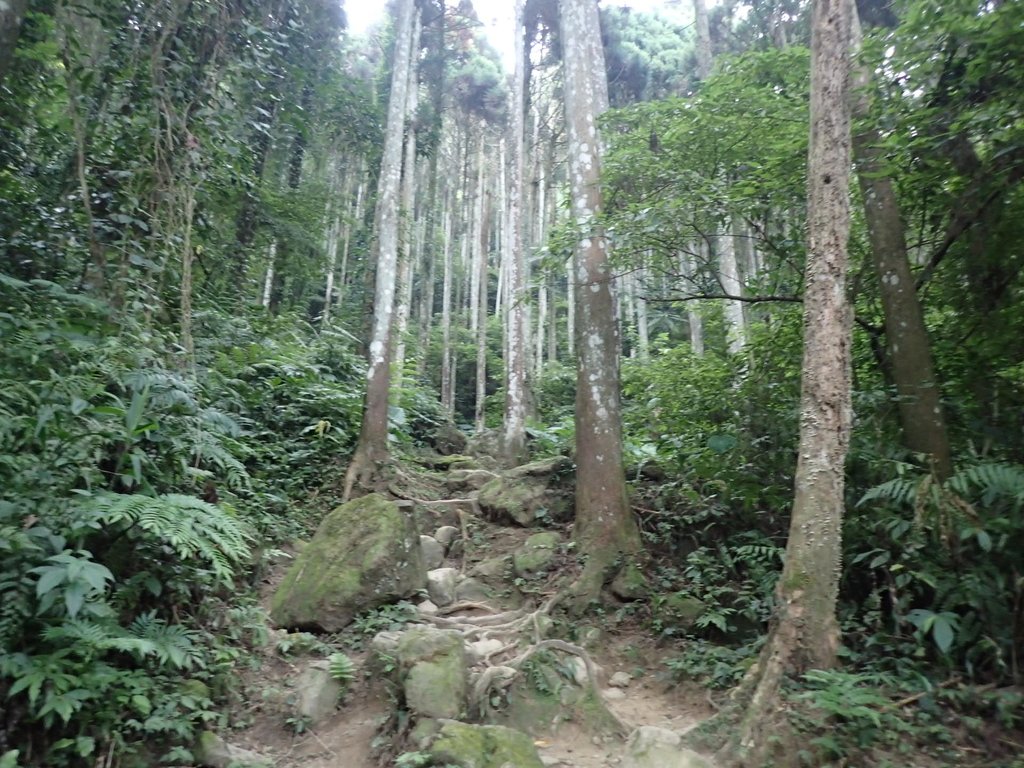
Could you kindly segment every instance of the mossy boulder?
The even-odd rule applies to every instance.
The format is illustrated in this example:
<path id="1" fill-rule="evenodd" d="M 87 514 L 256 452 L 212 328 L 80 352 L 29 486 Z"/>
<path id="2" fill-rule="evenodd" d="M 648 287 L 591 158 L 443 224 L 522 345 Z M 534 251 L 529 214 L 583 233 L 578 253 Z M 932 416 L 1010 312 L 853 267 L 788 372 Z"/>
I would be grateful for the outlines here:
<path id="1" fill-rule="evenodd" d="M 438 736 L 427 751 L 437 764 L 447 764 L 464 768 L 504 768 L 511 765 L 517 768 L 545 768 L 531 738 L 523 733 L 506 727 L 490 725 L 473 725 L 450 721 L 443 724 Z"/>
<path id="2" fill-rule="evenodd" d="M 443 455 L 460 455 L 465 452 L 467 444 L 467 437 L 456 425 L 450 422 L 445 422 L 438 425 L 430 439 L 431 444 L 437 452 Z"/>
<path id="3" fill-rule="evenodd" d="M 519 576 L 527 578 L 540 574 L 548 570 L 555 560 L 562 541 L 561 535 L 553 531 L 546 531 L 530 536 L 518 550 L 513 554 L 513 565 L 515 573 Z"/>
<path id="4" fill-rule="evenodd" d="M 446 478 L 446 485 L 451 492 L 469 492 L 478 490 L 498 476 L 494 473 L 484 469 L 452 469 Z"/>
<path id="5" fill-rule="evenodd" d="M 713 768 L 713 764 L 701 755 L 682 746 L 682 738 L 678 733 L 655 726 L 642 726 L 631 733 L 627 741 L 626 752 L 622 762 L 623 768 Z"/>
<path id="6" fill-rule="evenodd" d="M 649 594 L 650 586 L 642 571 L 635 563 L 629 562 L 619 569 L 610 587 L 612 594 L 623 600 L 632 601 L 645 599 Z"/>
<path id="7" fill-rule="evenodd" d="M 218 735 L 211 731 L 203 731 L 200 735 L 194 750 L 197 764 L 211 768 L 271 768 L 274 761 L 257 753 L 237 747 L 227 743 Z"/>
<path id="8" fill-rule="evenodd" d="M 550 522 L 565 522 L 571 518 L 573 509 L 571 462 L 561 458 L 520 466 L 488 482 L 480 488 L 477 501 L 484 516 L 497 523 L 512 523 L 525 527 L 529 527 Z"/>
<path id="9" fill-rule="evenodd" d="M 676 592 L 659 597 L 654 601 L 653 610 L 654 617 L 663 628 L 671 628 L 679 630 L 688 630 L 705 611 L 707 607 L 705 603 L 699 599 L 681 592 Z"/>
<path id="10" fill-rule="evenodd" d="M 334 632 L 346 627 L 356 614 L 412 595 L 425 587 L 426 579 L 418 531 L 411 515 L 405 513 L 393 502 L 379 495 L 372 494 L 344 504 L 328 514 L 307 547 L 299 554 L 273 598 L 271 606 L 271 618 L 278 626 Z"/>
<path id="11" fill-rule="evenodd" d="M 406 707 L 419 716 L 435 718 L 458 718 L 466 708 L 468 684 L 468 665 L 463 637 L 458 631 L 423 628 L 402 632 L 395 651 Z"/>
<path id="12" fill-rule="evenodd" d="M 591 681 L 585 679 L 582 684 L 576 680 L 574 665 L 550 653 L 542 652 L 533 656 L 526 662 L 508 690 L 506 706 L 494 716 L 497 722 L 524 732 L 535 738 L 550 736 L 562 723 L 571 722 L 581 730 L 594 736 L 623 735 L 621 725 L 607 708 Z"/>

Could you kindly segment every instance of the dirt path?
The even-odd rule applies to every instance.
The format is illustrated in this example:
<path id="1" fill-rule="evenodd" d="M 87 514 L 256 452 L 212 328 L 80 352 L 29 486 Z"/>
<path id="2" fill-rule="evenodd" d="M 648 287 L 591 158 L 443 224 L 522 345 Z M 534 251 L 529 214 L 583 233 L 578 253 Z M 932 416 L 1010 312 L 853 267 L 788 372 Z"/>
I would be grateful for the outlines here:
<path id="1" fill-rule="evenodd" d="M 293 685 L 303 659 L 286 660 L 270 650 L 259 669 L 244 673 L 248 702 L 241 713 L 247 724 L 231 738 L 232 743 L 268 757 L 280 768 L 377 768 L 374 743 L 393 710 L 383 681 L 360 675 L 335 714 L 312 729 L 289 720 L 290 704 L 282 693 Z M 590 645 L 590 654 L 601 669 L 599 689 L 609 709 L 628 729 L 648 724 L 683 733 L 713 714 L 702 689 L 671 684 L 666 678 L 663 660 L 669 649 L 656 647 L 650 636 L 640 624 L 617 625 L 595 616 L 588 624 L 601 630 L 601 642 Z M 617 765 L 625 744 L 620 739 L 592 736 L 569 721 L 536 742 L 546 765 L 584 768 Z M 468 520 L 470 536 L 462 551 L 445 563 L 469 574 L 480 561 L 509 556 L 534 530 L 496 526 L 480 520 Z M 522 601 L 513 578 L 492 575 L 490 586 L 501 595 L 495 599 L 498 610 Z M 265 608 L 287 564 L 281 564 L 269 575 L 262 589 Z M 362 670 L 367 657 L 366 651 L 353 652 L 344 646 L 353 639 L 344 635 L 330 640 L 339 642 Z M 616 672 L 629 674 L 632 680 L 623 687 L 608 687 L 608 682 Z M 530 583 L 530 589 L 542 592 L 545 585 Z"/>

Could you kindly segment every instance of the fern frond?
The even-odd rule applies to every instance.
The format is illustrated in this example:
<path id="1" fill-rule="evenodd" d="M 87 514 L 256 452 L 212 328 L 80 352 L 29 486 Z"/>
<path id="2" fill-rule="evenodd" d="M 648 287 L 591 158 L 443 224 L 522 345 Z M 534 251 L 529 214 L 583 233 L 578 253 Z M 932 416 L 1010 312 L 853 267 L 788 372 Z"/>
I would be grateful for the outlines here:
<path id="1" fill-rule="evenodd" d="M 981 491 L 983 504 L 987 506 L 1002 498 L 1010 500 L 1018 512 L 1024 505 L 1024 467 L 1000 463 L 985 463 L 970 467 L 959 472 L 949 481 L 949 486 L 960 495 L 967 495 L 972 489 Z"/>
<path id="2" fill-rule="evenodd" d="M 99 513 L 100 521 L 107 524 L 128 523 L 134 528 L 171 547 L 179 557 L 186 560 L 198 558 L 206 561 L 224 584 L 230 585 L 235 566 L 249 558 L 251 535 L 242 523 L 220 507 L 190 496 L 171 494 L 154 497 L 136 494 L 132 495 L 104 494 L 91 497 L 88 502 Z"/>

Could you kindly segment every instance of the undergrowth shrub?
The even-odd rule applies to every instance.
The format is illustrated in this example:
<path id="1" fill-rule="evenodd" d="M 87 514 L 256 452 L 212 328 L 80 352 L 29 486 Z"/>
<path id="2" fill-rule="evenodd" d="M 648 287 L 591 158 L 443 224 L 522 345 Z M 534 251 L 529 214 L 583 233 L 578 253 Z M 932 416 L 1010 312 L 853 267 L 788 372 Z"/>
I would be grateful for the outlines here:
<path id="1" fill-rule="evenodd" d="M 259 645 L 263 616 L 233 604 L 258 534 L 282 537 L 301 531 L 289 499 L 305 487 L 322 485 L 320 474 L 344 458 L 356 435 L 361 397 L 360 368 L 343 334 L 304 335 L 220 315 L 200 315 L 199 323 L 223 329 L 220 345 L 200 344 L 194 371 L 177 360 L 175 339 L 138 322 L 115 321 L 112 308 L 46 282 L 0 277 L 0 503 L 0 756 L 18 750 L 21 764 L 53 766 L 94 765 L 101 755 L 117 755 L 122 766 L 192 762 L 189 750 L 199 728 L 217 717 L 213 700 L 232 690 L 234 666 L 250 646 Z"/>

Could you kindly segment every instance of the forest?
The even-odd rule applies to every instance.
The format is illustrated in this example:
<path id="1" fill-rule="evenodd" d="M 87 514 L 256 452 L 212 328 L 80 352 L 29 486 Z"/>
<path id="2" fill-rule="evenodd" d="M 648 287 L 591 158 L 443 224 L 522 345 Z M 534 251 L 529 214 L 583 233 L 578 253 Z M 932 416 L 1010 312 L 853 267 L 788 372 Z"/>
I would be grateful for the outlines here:
<path id="1" fill-rule="evenodd" d="M 389 0 L 368 30 L 351 29 L 344 0 L 0 0 L 0 768 L 263 767 L 620 768 L 1024 768 L 1024 2 L 996 0 L 667 0 L 655 11 L 609 0 Z M 512 20 L 506 33 L 488 22 L 499 4 Z"/>

